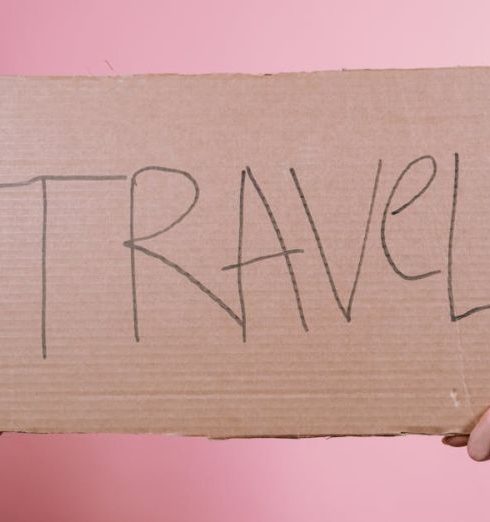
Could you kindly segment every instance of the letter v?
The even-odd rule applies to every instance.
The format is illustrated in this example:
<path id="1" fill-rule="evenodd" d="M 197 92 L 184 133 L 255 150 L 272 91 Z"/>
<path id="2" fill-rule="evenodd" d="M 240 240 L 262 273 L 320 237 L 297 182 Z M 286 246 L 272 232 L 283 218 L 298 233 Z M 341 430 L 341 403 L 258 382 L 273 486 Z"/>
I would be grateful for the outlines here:
<path id="1" fill-rule="evenodd" d="M 378 188 L 382 165 L 381 158 L 378 163 L 370 204 L 359 260 L 352 288 L 349 296 L 349 300 L 347 306 L 343 305 L 337 290 L 319 233 L 305 196 L 295 171 L 292 167 L 290 173 L 303 206 L 306 216 L 315 239 L 316 244 L 324 266 L 325 271 L 337 305 L 348 323 L 351 321 L 352 313 L 352 306 L 362 266 L 373 213 L 374 205 Z"/>

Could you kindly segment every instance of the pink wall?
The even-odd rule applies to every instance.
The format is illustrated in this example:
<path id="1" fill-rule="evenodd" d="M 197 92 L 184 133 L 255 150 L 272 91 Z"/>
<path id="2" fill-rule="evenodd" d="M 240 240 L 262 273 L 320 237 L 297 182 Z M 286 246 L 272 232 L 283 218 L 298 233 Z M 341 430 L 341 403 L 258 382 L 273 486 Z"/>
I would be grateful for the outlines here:
<path id="1" fill-rule="evenodd" d="M 468 460 L 465 451 L 442 447 L 438 438 L 421 437 L 312 440 L 291 441 L 279 440 L 212 441 L 151 436 L 36 436 L 7 434 L 0 438 L 0 522 L 130 522 L 139 521 L 246 522 L 405 521 L 423 520 L 457 522 L 473 517 L 486 520 L 490 464 L 477 464 Z M 188 72 L 237 71 L 260 72 L 341 68 L 408 67 L 455 65 L 490 65 L 489 7 L 486 1 L 318 0 L 246 0 L 137 0 L 0 0 L 0 74 L 120 74 L 154 72 Z"/>

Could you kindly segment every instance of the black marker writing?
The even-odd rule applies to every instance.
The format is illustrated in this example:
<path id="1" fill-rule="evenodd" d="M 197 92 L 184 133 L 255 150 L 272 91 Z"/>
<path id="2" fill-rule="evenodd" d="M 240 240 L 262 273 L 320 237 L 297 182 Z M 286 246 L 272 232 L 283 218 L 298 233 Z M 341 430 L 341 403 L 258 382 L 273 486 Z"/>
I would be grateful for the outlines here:
<path id="1" fill-rule="evenodd" d="M 304 331 L 308 331 L 308 328 L 304 313 L 300 292 L 298 286 L 294 269 L 291 262 L 290 255 L 297 253 L 303 253 L 302 249 L 287 249 L 283 235 L 270 205 L 265 195 L 248 165 L 241 175 L 239 206 L 239 233 L 237 263 L 223 267 L 222 270 L 237 269 L 237 284 L 242 314 L 242 338 L 245 343 L 246 339 L 246 310 L 242 279 L 242 267 L 255 263 L 278 257 L 283 257 L 286 264 L 300 321 Z M 281 249 L 280 252 L 261 256 L 245 261 L 242 258 L 244 209 L 245 181 L 247 177 L 251 182 L 265 209 Z"/>
<path id="2" fill-rule="evenodd" d="M 432 166 L 432 173 L 429 179 L 422 189 L 407 202 L 395 210 L 391 212 L 391 215 L 397 215 L 409 207 L 426 192 L 434 180 L 437 172 L 437 165 L 435 159 L 429 155 L 425 155 L 411 161 L 398 177 L 391 191 L 384 209 L 381 225 L 381 242 L 384 254 L 393 271 L 402 278 L 409 281 L 423 279 L 437 274 L 442 271 L 436 270 L 414 275 L 409 275 L 402 272 L 393 259 L 387 244 L 386 237 L 386 224 L 388 215 L 392 201 L 401 182 L 410 169 L 419 162 L 427 160 L 431 162 Z"/>
<path id="3" fill-rule="evenodd" d="M 47 314 L 47 264 L 46 260 L 47 252 L 47 236 L 48 200 L 47 181 L 59 181 L 63 182 L 74 181 L 104 181 L 127 180 L 126 176 L 91 176 L 81 175 L 77 176 L 47 175 L 34 177 L 21 182 L 3 183 L 0 184 L 0 189 L 25 187 L 40 182 L 42 190 L 42 203 L 43 207 L 42 224 L 41 232 L 42 236 L 41 241 L 41 347 L 43 359 L 47 357 L 47 338 L 46 334 Z"/>
<path id="4" fill-rule="evenodd" d="M 315 239 L 320 256 L 335 300 L 338 307 L 347 321 L 350 323 L 352 315 L 352 307 L 357 286 L 361 271 L 368 237 L 373 213 L 375 200 L 378 188 L 382 165 L 382 161 L 379 159 L 371 198 L 361 251 L 358 264 L 347 307 L 345 307 L 340 298 L 327 259 L 321 238 L 316 225 L 297 175 L 293 168 L 290 169 L 290 173 L 303 206 L 306 216 Z"/>
<path id="5" fill-rule="evenodd" d="M 237 285 L 241 312 L 242 324 L 242 341 L 246 343 L 247 333 L 246 329 L 247 323 L 245 301 L 243 289 L 242 274 L 242 261 L 243 239 L 244 213 L 244 202 L 245 188 L 246 172 L 242 170 L 240 183 L 239 206 L 239 230 L 238 237 L 237 260 L 236 269 L 237 267 Z M 223 267 L 224 270 L 230 267 Z"/>
<path id="6" fill-rule="evenodd" d="M 456 314 L 455 310 L 453 288 L 453 250 L 454 234 L 456 218 L 457 201 L 459 181 L 459 153 L 454 153 L 454 174 L 453 191 L 451 217 L 448 246 L 447 283 L 450 314 L 451 321 L 456 321 L 467 317 L 478 312 L 485 310 L 490 309 L 490 304 L 477 306 L 469 309 L 465 312 L 461 314 Z"/>
<path id="7" fill-rule="evenodd" d="M 243 342 L 247 342 L 247 318 L 246 297 L 244 289 L 244 267 L 282 257 L 285 263 L 300 323 L 304 331 L 308 331 L 301 295 L 292 261 L 293 256 L 305 253 L 302 248 L 287 248 L 285 239 L 271 206 L 259 183 L 248 166 L 241 172 L 238 202 L 238 230 L 237 253 L 235 262 L 222 267 L 222 271 L 236 270 L 236 280 L 240 309 L 238 313 L 194 275 L 168 257 L 149 248 L 145 243 L 166 233 L 184 220 L 198 203 L 200 192 L 198 182 L 186 171 L 155 166 L 149 166 L 138 170 L 132 175 L 129 190 L 129 239 L 122 243 L 130 252 L 131 293 L 134 340 L 139 341 L 137 272 L 136 257 L 137 252 L 158 261 L 174 271 L 199 290 L 222 309 L 241 329 Z M 192 201 L 173 221 L 146 235 L 136 235 L 136 196 L 138 183 L 149 172 L 165 175 L 179 176 L 191 184 L 193 191 Z M 430 188 L 437 174 L 437 165 L 433 156 L 425 155 L 410 162 L 396 179 L 383 210 L 381 222 L 381 244 L 384 255 L 393 271 L 403 279 L 411 281 L 426 278 L 442 272 L 438 269 L 419 274 L 409 275 L 402 271 L 392 257 L 386 237 L 386 227 L 388 216 L 396 216 L 411 206 Z M 41 347 L 43 359 L 48 355 L 48 286 L 49 280 L 48 243 L 50 211 L 49 200 L 51 182 L 127 180 L 126 176 L 46 176 L 34 177 L 24 181 L 9 183 L 0 183 L 0 189 L 19 188 L 39 183 L 42 203 L 41 244 Z M 292 167 L 289 172 L 313 236 L 336 304 L 347 322 L 352 321 L 352 310 L 365 256 L 382 169 L 382 161 L 380 158 L 376 171 L 362 243 L 355 275 L 347 302 L 342 300 L 337 289 L 318 228 L 296 171 Z M 246 189 L 250 181 L 265 211 L 280 249 L 252 258 L 246 258 L 243 251 L 244 245 L 246 201 Z M 451 212 L 447 250 L 447 291 L 451 321 L 457 321 L 481 311 L 490 309 L 490 304 L 473 307 L 458 315 L 455 310 L 453 283 L 453 251 L 458 199 L 460 164 L 458 153 L 454 153 L 454 171 Z M 418 162 L 428 162 L 431 166 L 430 177 L 422 188 L 406 202 L 395 209 L 391 210 L 394 198 L 404 178 Z"/>
<path id="8" fill-rule="evenodd" d="M 238 324 L 242 327 L 242 319 L 220 298 L 200 281 L 189 272 L 179 265 L 168 258 L 160 254 L 138 244 L 161 235 L 165 233 L 181 222 L 192 210 L 198 202 L 199 196 L 199 187 L 197 181 L 187 172 L 180 170 L 156 166 L 149 166 L 138 170 L 133 175 L 131 179 L 130 196 L 130 224 L 129 228 L 130 238 L 122 244 L 130 250 L 132 293 L 133 319 L 134 338 L 139 343 L 140 337 L 138 319 L 136 265 L 135 252 L 137 251 L 142 253 L 161 262 L 167 266 L 173 269 L 193 284 L 218 305 Z M 179 175 L 190 181 L 194 189 L 194 197 L 192 202 L 187 209 L 183 212 L 169 225 L 150 234 L 145 236 L 135 237 L 135 194 L 138 178 L 144 174 L 151 171 L 166 174 L 174 174 Z"/>

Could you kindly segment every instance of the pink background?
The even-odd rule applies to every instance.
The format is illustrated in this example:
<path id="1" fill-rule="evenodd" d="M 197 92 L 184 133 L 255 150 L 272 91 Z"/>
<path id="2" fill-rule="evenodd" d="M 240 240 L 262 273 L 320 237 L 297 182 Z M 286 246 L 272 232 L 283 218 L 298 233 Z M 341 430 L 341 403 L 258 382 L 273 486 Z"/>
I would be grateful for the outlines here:
<path id="1" fill-rule="evenodd" d="M 5 522 L 124 522 L 145 521 L 246 522 L 405 521 L 424 520 L 451 522 L 475 517 L 488 519 L 488 486 L 490 482 L 490 464 L 477 464 L 468 460 L 465 451 L 442 447 L 439 438 L 424 437 L 311 440 L 243 440 L 222 442 L 157 436 L 86 435 L 39 436 L 6 434 L 0 438 L 0 521 Z M 265 72 L 349 68 L 416 67 L 470 65 L 490 65 L 489 7 L 486 1 L 360 1 L 177 0 L 71 0 L 0 0 L 0 74 L 124 74 L 154 72 Z"/>

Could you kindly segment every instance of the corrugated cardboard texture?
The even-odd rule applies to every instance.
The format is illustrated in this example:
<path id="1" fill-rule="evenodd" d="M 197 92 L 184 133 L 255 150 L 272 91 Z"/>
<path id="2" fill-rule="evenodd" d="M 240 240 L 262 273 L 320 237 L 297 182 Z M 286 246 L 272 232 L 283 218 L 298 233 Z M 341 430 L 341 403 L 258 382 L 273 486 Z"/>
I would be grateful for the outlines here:
<path id="1" fill-rule="evenodd" d="M 156 432 L 225 437 L 467 432 L 490 401 L 490 233 L 490 72 L 489 68 L 403 71 L 355 71 L 261 76 L 231 75 L 88 78 L 1 78 L 0 92 L 0 431 L 65 432 Z"/>

